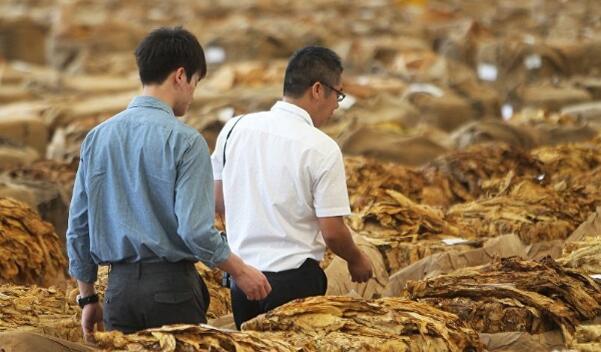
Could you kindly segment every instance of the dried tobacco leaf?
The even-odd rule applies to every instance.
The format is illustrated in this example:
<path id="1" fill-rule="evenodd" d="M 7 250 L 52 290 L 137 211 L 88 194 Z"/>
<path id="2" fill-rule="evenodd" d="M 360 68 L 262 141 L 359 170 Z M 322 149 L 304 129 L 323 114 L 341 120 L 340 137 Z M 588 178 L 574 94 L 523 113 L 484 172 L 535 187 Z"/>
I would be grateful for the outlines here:
<path id="1" fill-rule="evenodd" d="M 442 210 L 425 205 L 416 203 L 401 193 L 388 188 L 382 197 L 352 215 L 349 219 L 350 227 L 359 234 L 363 236 L 380 250 L 385 259 L 387 271 L 391 273 L 426 256 L 440 251 L 468 249 L 468 245 L 448 246 L 441 241 L 446 238 L 467 238 L 474 237 L 468 227 L 459 228 L 447 220 Z M 477 241 L 470 245 L 481 245 Z"/>
<path id="2" fill-rule="evenodd" d="M 446 213 L 447 219 L 462 228 L 470 228 L 474 230 L 477 237 L 492 237 L 505 234 L 515 233 L 526 243 L 538 242 L 543 240 L 564 239 L 586 218 L 588 205 L 581 206 L 578 200 L 583 198 L 578 189 L 569 188 L 565 189 L 544 186 L 532 181 L 521 181 L 511 189 L 489 198 L 482 198 L 475 201 L 454 205 Z"/>
<path id="3" fill-rule="evenodd" d="M 200 262 L 196 262 L 195 266 L 200 275 L 204 280 L 207 286 L 210 296 L 210 304 L 207 313 L 207 319 L 214 319 L 228 314 L 232 312 L 231 301 L 229 289 L 224 287 L 221 285 L 222 271 L 216 268 L 212 269 Z"/>
<path id="4" fill-rule="evenodd" d="M 61 290 L 54 288 L 41 288 L 33 286 L 0 285 L 0 332 L 4 331 L 23 330 L 38 332 L 76 342 L 81 341 L 82 337 L 79 314 L 81 310 L 76 306 L 74 298 L 70 300 L 66 290 Z"/>
<path id="5" fill-rule="evenodd" d="M 552 182 L 558 182 L 571 175 L 579 174 L 587 172 L 601 166 L 601 144 L 597 139 L 590 142 L 567 144 L 543 147 L 533 150 L 531 153 L 533 157 L 541 161 L 544 165 Z"/>
<path id="6" fill-rule="evenodd" d="M 242 332 L 221 330 L 204 325 L 190 325 L 183 324 L 164 326 L 160 328 L 149 329 L 127 335 L 117 331 L 107 332 L 97 332 L 94 336 L 98 347 L 105 351 L 119 351 L 123 350 L 136 351 L 191 352 L 195 351 L 238 352 L 268 351 L 275 352 L 302 352 L 311 350 L 298 349 L 283 340 L 268 337 L 256 332 Z"/>
<path id="7" fill-rule="evenodd" d="M 568 243 L 564 249 L 564 255 L 557 261 L 563 265 L 563 266 L 580 270 L 589 274 L 601 274 L 601 237 L 587 237 L 582 240 Z"/>
<path id="8" fill-rule="evenodd" d="M 451 189 L 456 197 L 462 202 L 475 200 L 484 194 L 482 186 L 484 180 L 503 178 L 511 171 L 515 175 L 512 181 L 516 183 L 524 180 L 533 180 L 547 173 L 544 164 L 524 151 L 518 148 L 499 143 L 489 143 L 470 146 L 464 150 L 446 154 L 427 165 L 424 170 L 442 173 L 449 181 Z"/>
<path id="9" fill-rule="evenodd" d="M 446 207 L 454 203 L 455 199 L 446 178 L 435 172 L 424 172 L 394 163 L 386 163 L 373 159 L 361 157 L 345 157 L 345 166 L 351 207 L 354 211 L 358 211 L 371 203 L 387 196 L 386 191 L 391 190 L 402 193 L 412 200 L 421 204 Z"/>
<path id="10" fill-rule="evenodd" d="M 549 257 L 536 261 L 524 261 L 514 257 L 500 259 L 486 266 L 463 269 L 451 274 L 420 281 L 411 281 L 406 284 L 410 298 L 426 301 L 441 309 L 455 313 L 470 323 L 470 325 L 481 332 L 526 331 L 532 333 L 546 331 L 556 326 L 560 327 L 567 343 L 572 341 L 575 328 L 579 321 L 591 319 L 601 312 L 601 287 L 593 279 L 574 270 L 563 268 Z"/>
<path id="11" fill-rule="evenodd" d="M 466 327 L 458 317 L 425 304 L 400 298 L 385 298 L 370 300 L 339 296 L 320 296 L 295 300 L 244 323 L 242 327 L 244 331 L 260 331 L 267 335 L 282 338 L 300 348 L 310 346 L 318 351 L 345 351 L 350 350 L 365 351 L 477 351 L 482 349 L 478 336 L 474 331 Z"/>
<path id="12" fill-rule="evenodd" d="M 59 238 L 51 224 L 42 220 L 38 214 L 24 203 L 8 198 L 0 198 L 0 258 L 4 258 L 0 262 L 0 282 L 4 283 L 27 284 L 35 284 L 46 286 L 64 281 L 67 264 L 66 257 Z"/>
<path id="13" fill-rule="evenodd" d="M 583 352 L 593 352 L 601 350 L 601 325 L 595 324 L 585 324 L 577 326 L 575 336 L 575 341 L 570 347 L 578 351 Z"/>

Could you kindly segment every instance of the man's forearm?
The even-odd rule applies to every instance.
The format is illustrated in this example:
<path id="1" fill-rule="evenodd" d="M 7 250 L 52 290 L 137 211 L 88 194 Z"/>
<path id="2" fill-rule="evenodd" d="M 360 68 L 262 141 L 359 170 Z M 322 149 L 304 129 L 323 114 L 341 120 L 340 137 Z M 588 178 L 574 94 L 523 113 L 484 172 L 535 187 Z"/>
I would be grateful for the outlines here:
<path id="1" fill-rule="evenodd" d="M 92 283 L 88 283 L 77 280 L 77 282 L 80 294 L 81 297 L 85 297 L 90 296 L 96 293 L 95 291 L 94 284 Z"/>
<path id="2" fill-rule="evenodd" d="M 348 262 L 352 262 L 361 256 L 361 252 L 354 242 L 351 234 L 342 217 L 338 216 L 336 217 L 329 217 L 319 218 L 320 229 L 327 246 L 337 255 Z"/>
<path id="3" fill-rule="evenodd" d="M 228 258 L 224 261 L 215 266 L 219 269 L 228 273 L 232 275 L 233 276 L 237 276 L 241 270 L 244 265 L 245 265 L 241 258 L 236 255 L 233 253 L 231 253 Z"/>
<path id="4" fill-rule="evenodd" d="M 335 236 L 324 237 L 327 247 L 331 249 L 333 253 L 340 257 L 348 262 L 352 262 L 361 255 L 359 249 L 354 242 L 350 233 L 347 229 L 346 231 L 343 231 Z"/>

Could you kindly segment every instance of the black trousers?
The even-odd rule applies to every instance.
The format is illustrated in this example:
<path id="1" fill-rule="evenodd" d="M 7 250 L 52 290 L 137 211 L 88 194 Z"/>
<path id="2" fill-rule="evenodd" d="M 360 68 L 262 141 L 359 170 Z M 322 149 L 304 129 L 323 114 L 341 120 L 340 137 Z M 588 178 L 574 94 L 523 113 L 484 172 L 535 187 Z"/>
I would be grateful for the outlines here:
<path id="1" fill-rule="evenodd" d="M 265 299 L 258 301 L 252 301 L 247 299 L 243 291 L 236 285 L 235 280 L 231 280 L 231 289 L 230 289 L 233 313 L 236 326 L 239 330 L 242 323 L 259 315 L 298 298 L 303 298 L 313 296 L 324 295 L 327 288 L 327 277 L 317 261 L 312 259 L 308 259 L 297 269 L 288 270 L 279 272 L 263 272 L 267 278 L 272 288 L 271 292 Z"/>
<path id="2" fill-rule="evenodd" d="M 194 324 L 206 323 L 206 311 L 209 305 L 210 298 L 206 285 L 196 270 L 192 262 L 185 262 L 171 263 L 163 262 L 161 263 L 147 263 L 113 264 L 110 270 L 104 302 L 104 322 L 106 330 L 118 330 L 126 333 L 130 333 L 145 329 L 169 324 L 186 323 Z"/>

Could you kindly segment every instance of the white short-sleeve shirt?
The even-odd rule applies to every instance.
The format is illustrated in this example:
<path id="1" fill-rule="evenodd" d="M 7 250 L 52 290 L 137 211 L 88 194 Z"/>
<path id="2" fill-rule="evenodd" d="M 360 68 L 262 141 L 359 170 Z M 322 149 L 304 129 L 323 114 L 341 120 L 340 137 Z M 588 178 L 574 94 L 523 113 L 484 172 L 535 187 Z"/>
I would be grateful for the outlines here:
<path id="1" fill-rule="evenodd" d="M 319 228 L 318 217 L 346 216 L 350 214 L 350 209 L 342 154 L 336 142 L 314 126 L 308 113 L 296 105 L 279 101 L 268 111 L 245 115 L 229 120 L 219 135 L 212 158 L 214 180 L 222 180 L 224 196 L 227 234 L 231 249 L 249 264 L 263 271 L 279 271 L 297 268 L 308 258 L 322 261 L 325 250 L 325 244 Z M 236 123 L 227 141 L 225 168 L 223 164 L 223 150 L 226 136 Z"/>

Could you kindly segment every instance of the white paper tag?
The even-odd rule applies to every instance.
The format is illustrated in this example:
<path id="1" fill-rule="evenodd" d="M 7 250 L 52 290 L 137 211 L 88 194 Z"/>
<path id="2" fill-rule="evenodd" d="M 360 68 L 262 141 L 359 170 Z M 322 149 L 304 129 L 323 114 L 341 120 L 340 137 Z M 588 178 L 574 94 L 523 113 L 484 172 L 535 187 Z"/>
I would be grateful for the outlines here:
<path id="1" fill-rule="evenodd" d="M 347 94 L 343 100 L 339 103 L 339 108 L 346 110 L 350 109 L 356 102 L 356 98 L 351 95 L 349 95 Z"/>
<path id="2" fill-rule="evenodd" d="M 512 117 L 514 112 L 513 107 L 511 104 L 503 104 L 501 108 L 501 113 L 503 120 L 507 121 L 508 120 Z"/>
<path id="3" fill-rule="evenodd" d="M 490 81 L 496 81 L 498 76 L 498 71 L 496 66 L 492 64 L 482 63 L 478 65 L 478 76 L 481 80 Z"/>
<path id="4" fill-rule="evenodd" d="M 525 34 L 523 37 L 523 41 L 524 43 L 532 45 L 536 43 L 536 37 L 533 37 L 535 36 L 529 34 Z"/>
<path id="5" fill-rule="evenodd" d="M 454 245 L 469 242 L 469 240 L 460 238 L 446 238 L 441 241 L 447 245 Z"/>
<path id="6" fill-rule="evenodd" d="M 589 276 L 592 277 L 592 278 L 597 280 L 601 280 L 601 274 L 594 274 Z"/>
<path id="7" fill-rule="evenodd" d="M 541 67 L 542 67 L 542 59 L 540 55 L 536 54 L 532 54 L 524 58 L 524 65 L 530 70 L 537 69 Z"/>
<path id="8" fill-rule="evenodd" d="M 436 97 L 441 97 L 444 95 L 444 91 L 440 88 L 432 84 L 426 83 L 413 83 L 409 85 L 407 92 L 408 94 L 415 93 L 426 93 Z"/>
<path id="9" fill-rule="evenodd" d="M 224 62 L 226 57 L 226 54 L 224 49 L 220 47 L 208 47 L 205 51 L 205 55 L 207 63 L 210 64 L 218 64 Z"/>
<path id="10" fill-rule="evenodd" d="M 370 83 L 369 77 L 365 76 L 359 76 L 357 79 L 357 83 L 361 85 L 366 85 Z"/>
<path id="11" fill-rule="evenodd" d="M 218 120 L 223 123 L 225 123 L 230 120 L 234 116 L 235 110 L 233 107 L 224 107 L 217 112 Z"/>

